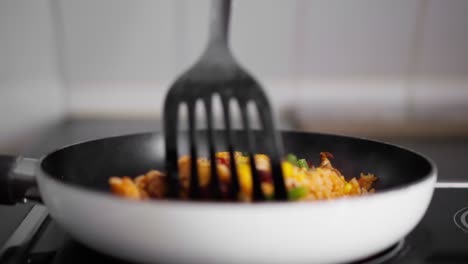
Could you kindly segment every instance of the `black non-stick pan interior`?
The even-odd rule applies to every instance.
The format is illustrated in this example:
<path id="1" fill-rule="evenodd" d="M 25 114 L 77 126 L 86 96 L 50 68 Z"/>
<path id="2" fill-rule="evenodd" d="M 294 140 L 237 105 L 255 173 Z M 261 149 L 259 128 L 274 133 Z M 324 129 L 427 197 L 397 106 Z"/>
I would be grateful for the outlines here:
<path id="1" fill-rule="evenodd" d="M 41 166 L 46 173 L 67 183 L 97 190 L 108 191 L 108 178 L 112 176 L 129 176 L 133 177 L 143 174 L 151 169 L 164 170 L 164 139 L 161 133 L 146 133 L 95 140 L 74 145 L 58 150 L 45 157 Z M 296 132 L 282 132 L 285 153 L 294 153 L 299 157 L 308 159 L 318 166 L 320 159 L 319 152 L 331 152 L 335 158 L 330 162 L 348 178 L 358 177 L 361 172 L 374 174 L 380 178 L 375 186 L 377 191 L 403 186 L 420 181 L 429 175 L 432 169 L 431 163 L 419 155 L 407 150 L 394 146 L 369 140 L 333 135 Z M 236 135 L 238 151 L 245 151 L 246 143 L 243 139 L 243 135 L 239 131 Z M 216 133 L 218 151 L 225 150 L 223 133 Z M 181 135 L 180 154 L 186 154 L 188 144 L 183 140 L 188 137 Z M 201 131 L 198 138 L 200 145 L 204 145 L 206 137 Z M 257 132 L 256 137 L 260 146 L 262 143 L 261 134 Z M 256 152 L 263 152 L 261 147 Z"/>

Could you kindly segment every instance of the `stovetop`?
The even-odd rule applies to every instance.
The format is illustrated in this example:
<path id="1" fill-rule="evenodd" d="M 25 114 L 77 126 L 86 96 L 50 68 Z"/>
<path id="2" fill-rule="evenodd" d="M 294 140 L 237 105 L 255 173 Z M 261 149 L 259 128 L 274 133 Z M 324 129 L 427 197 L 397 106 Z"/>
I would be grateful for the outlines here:
<path id="1" fill-rule="evenodd" d="M 414 230 L 397 244 L 375 256 L 371 256 L 367 259 L 353 263 L 368 264 L 415 263 L 419 264 L 454 263 L 468 263 L 468 188 L 448 188 L 437 188 L 429 208 L 423 219 Z M 87 263 L 91 261 L 96 261 L 100 263 L 130 263 L 110 257 L 88 248 L 73 239 L 48 215 L 46 209 L 39 205 L 34 207 L 9 239 L 3 253 L 0 263 L 57 264 L 66 263 L 70 264 L 79 263 Z M 385 223 L 382 223 L 382 228 L 385 228 Z M 158 263 L 157 258 L 154 263 Z"/>
<path id="2" fill-rule="evenodd" d="M 385 263 L 468 263 L 468 188 L 440 188 L 435 191 L 433 200 L 424 218 L 412 233 L 405 238 L 402 242 L 387 250 L 378 256 L 361 262 L 374 264 Z M 75 241 L 54 222 L 48 215 L 45 207 L 28 203 L 12 207 L 0 206 L 0 263 L 38 263 L 42 264 L 79 263 L 87 263 L 93 260 L 105 263 L 126 263 L 111 258 L 89 249 Z M 38 157 L 61 146 L 86 140 L 115 135 L 155 131 L 160 130 L 160 124 L 154 120 L 85 120 L 67 119 L 52 126 L 48 132 L 41 136 L 36 145 L 28 147 L 20 153 L 29 157 Z M 444 182 L 468 182 L 466 173 L 468 166 L 466 159 L 468 152 L 468 137 L 458 138 L 445 137 L 441 138 L 382 138 L 381 140 L 406 147 L 427 155 L 435 161 L 439 169 L 439 181 Z"/>

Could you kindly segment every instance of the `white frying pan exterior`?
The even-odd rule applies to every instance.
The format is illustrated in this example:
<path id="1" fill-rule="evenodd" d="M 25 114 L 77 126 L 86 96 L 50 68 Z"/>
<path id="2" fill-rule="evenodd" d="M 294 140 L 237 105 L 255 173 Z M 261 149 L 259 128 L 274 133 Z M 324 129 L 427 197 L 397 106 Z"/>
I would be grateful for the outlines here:
<path id="1" fill-rule="evenodd" d="M 162 262 L 173 263 L 336 263 L 347 262 L 370 256 L 390 246 L 406 236 L 417 225 L 424 215 L 431 200 L 437 176 L 435 169 L 430 176 L 410 186 L 362 197 L 347 198 L 330 201 L 311 202 L 247 204 L 225 204 L 171 201 L 130 201 L 108 194 L 71 186 L 47 176 L 40 170 L 38 174 L 38 182 L 41 195 L 53 218 L 77 240 L 101 252 L 124 259 L 146 263 Z"/>

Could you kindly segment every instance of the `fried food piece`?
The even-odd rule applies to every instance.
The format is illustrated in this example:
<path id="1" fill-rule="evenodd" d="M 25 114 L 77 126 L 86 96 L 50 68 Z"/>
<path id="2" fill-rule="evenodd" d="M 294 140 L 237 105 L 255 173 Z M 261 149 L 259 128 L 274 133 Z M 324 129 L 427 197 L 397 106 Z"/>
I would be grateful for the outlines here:
<path id="1" fill-rule="evenodd" d="M 111 192 L 119 196 L 125 197 L 130 199 L 143 200 L 151 198 L 164 198 L 167 192 L 166 179 L 164 175 L 160 171 L 152 170 L 147 173 L 143 175 L 137 177 L 133 180 L 127 176 L 121 178 L 117 177 L 112 177 L 109 179 L 109 183 L 111 190 Z"/>
<path id="2" fill-rule="evenodd" d="M 145 198 L 163 198 L 167 195 L 166 177 L 160 172 L 155 170 L 151 170 L 144 175 L 139 176 L 135 178 L 135 182 L 141 192 Z"/>
<path id="3" fill-rule="evenodd" d="M 143 198 L 143 196 L 139 189 L 135 183 L 131 178 L 126 176 L 121 178 L 117 177 L 112 177 L 109 179 L 110 189 L 111 187 L 111 192 L 120 196 L 131 199 L 139 200 Z"/>

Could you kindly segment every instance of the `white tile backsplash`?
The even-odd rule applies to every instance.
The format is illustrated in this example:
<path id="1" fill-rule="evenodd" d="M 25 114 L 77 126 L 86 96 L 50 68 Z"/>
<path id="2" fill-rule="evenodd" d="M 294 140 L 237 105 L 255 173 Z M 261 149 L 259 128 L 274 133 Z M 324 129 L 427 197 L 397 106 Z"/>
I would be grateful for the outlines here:
<path id="1" fill-rule="evenodd" d="M 236 56 L 264 85 L 277 111 L 293 106 L 307 108 L 305 115 L 341 119 L 345 118 L 390 120 L 436 118 L 468 119 L 464 114 L 468 100 L 466 81 L 468 77 L 468 0 L 350 0 L 346 1 L 326 0 L 305 1 L 252 0 L 234 2 L 231 24 L 231 46 Z M 67 113 L 74 115 L 160 116 L 164 96 L 169 86 L 176 76 L 194 62 L 203 50 L 207 38 L 210 1 L 170 0 L 58 0 L 23 1 L 0 1 L 0 77 L 1 93 L 0 116 L 3 121 L 16 105 L 16 101 L 30 94 L 40 97 L 41 91 L 47 94 L 47 100 L 27 101 L 35 109 L 44 109 L 33 114 L 21 108 L 19 116 L 25 116 L 25 120 L 43 120 L 47 117 L 60 115 L 65 103 Z M 54 18 L 49 10 L 58 10 Z M 15 122 L 14 127 L 24 128 Z"/>
<path id="2" fill-rule="evenodd" d="M 442 1 L 434 0 L 427 0 L 426 15 L 422 24 L 422 30 L 420 44 L 419 57 L 415 74 L 428 77 L 439 76 L 443 78 L 450 77 L 468 76 L 468 1 L 464 0 L 446 0 Z"/>
<path id="3" fill-rule="evenodd" d="M 279 0 L 255 0 L 251 1 L 233 1 L 232 12 L 230 24 L 230 45 L 237 59 L 254 74 L 264 79 L 277 79 L 282 80 L 290 78 L 293 61 L 292 55 L 294 48 L 295 2 Z M 187 22 L 187 26 L 185 52 L 187 56 L 186 65 L 193 63 L 203 50 L 208 37 L 210 1 L 204 0 L 202 1 L 185 1 L 186 6 L 182 7 L 179 3 L 178 8 L 182 10 L 181 14 L 188 17 L 181 19 Z"/>
<path id="4" fill-rule="evenodd" d="M 0 2 L 0 120 L 1 124 L 0 131 L 0 153 L 4 154 L 8 152 L 17 154 L 27 143 L 32 143 L 35 135 L 47 124 L 55 121 L 62 116 L 64 109 L 63 92 L 61 84 L 61 79 L 58 73 L 53 27 L 51 19 L 51 11 L 47 0 L 27 1 L 5 0 Z"/>
<path id="5" fill-rule="evenodd" d="M 425 78 L 415 79 L 409 92 L 411 102 L 410 115 L 411 119 L 423 121 L 431 121 L 442 120 L 446 122 L 453 122 L 468 121 L 468 77 L 462 78 L 429 78 Z"/>
<path id="6" fill-rule="evenodd" d="M 183 28 L 184 26 L 185 34 L 179 34 L 184 37 L 183 46 L 180 53 L 181 60 L 180 61 L 184 69 L 192 65 L 201 54 L 203 51 L 207 41 L 208 35 L 209 22 L 210 0 L 200 0 L 198 1 L 184 0 L 178 2 L 180 3 L 178 7 L 180 16 L 183 23 L 180 23 Z"/>
<path id="7" fill-rule="evenodd" d="M 234 54 L 238 57 L 239 61 L 261 79 L 270 80 L 270 79 L 277 80 L 290 79 L 293 74 L 292 70 L 295 35 L 294 27 L 295 25 L 295 2 L 279 0 L 256 0 L 252 1 L 242 1 L 234 2 L 233 6 L 231 42 Z"/>
<path id="8" fill-rule="evenodd" d="M 163 1 L 141 0 L 136 1 L 116 0 L 92 0 L 72 1 L 66 0 L 58 2 L 63 13 L 62 17 L 64 25 L 63 39 L 65 44 L 68 78 L 72 89 L 82 89 L 81 82 L 102 82 L 106 83 L 117 81 L 153 81 L 166 80 L 173 77 L 175 70 L 179 68 L 175 59 L 177 51 L 175 46 L 176 36 L 175 20 L 174 1 L 167 0 Z"/>
<path id="9" fill-rule="evenodd" d="M 332 1 L 327 0 L 305 1 L 256 0 L 252 1 L 234 1 L 231 23 L 231 45 L 236 56 L 263 84 L 275 106 L 280 110 L 291 105 L 309 104 L 313 115 L 325 112 L 331 117 L 367 118 L 404 119 L 415 115 L 407 113 L 410 104 L 424 105 L 424 100 L 419 100 L 419 92 L 411 92 L 417 85 L 410 74 L 427 72 L 431 74 L 456 75 L 464 74 L 464 40 L 468 34 L 463 32 L 465 2 L 416 0 L 368 0 Z M 159 104 L 173 79 L 196 60 L 204 48 L 207 36 L 210 1 L 122 1 L 101 0 L 97 1 L 62 1 L 67 44 L 70 108 L 71 113 L 137 113 L 161 114 L 147 103 L 150 97 Z M 367 104 L 367 112 L 353 106 Z M 141 103 L 136 105 L 126 102 L 126 97 Z"/>
<path id="10" fill-rule="evenodd" d="M 352 120 L 363 121 L 369 120 L 390 121 L 399 121 L 405 119 L 405 113 L 407 109 L 407 102 L 406 98 L 407 94 L 404 81 L 400 79 L 369 79 L 361 78 L 353 79 L 349 78 L 345 79 L 336 78 L 327 80 L 319 79 L 302 81 L 302 88 L 288 94 L 284 93 L 283 100 L 289 101 L 283 105 L 288 109 L 295 110 L 298 114 L 297 119 L 313 121 L 311 120 L 327 121 L 334 120 L 341 121 L 343 120 L 348 121 Z"/>
<path id="11" fill-rule="evenodd" d="M 296 25 L 301 29 L 295 29 L 298 33 L 295 40 L 303 43 L 300 50 L 296 51 L 301 55 L 302 75 L 311 78 L 331 78 L 355 76 L 370 76 L 374 78 L 380 76 L 400 76 L 404 78 L 409 61 L 412 37 L 415 29 L 416 15 L 420 4 L 420 0 L 366 0 L 336 1 L 322 0 L 312 1 L 302 0 L 297 3 L 302 17 L 295 17 L 302 21 Z"/>
<path id="12" fill-rule="evenodd" d="M 168 87 L 169 83 L 161 83 L 155 86 L 155 82 L 127 82 L 117 81 L 115 82 L 90 82 L 82 83 L 79 88 L 70 89 L 68 94 L 71 99 L 69 102 L 69 113 L 75 116 L 82 117 L 105 116 L 126 118 L 142 116 L 158 119 L 161 115 L 163 100 L 163 96 L 164 90 L 158 87 Z"/>

